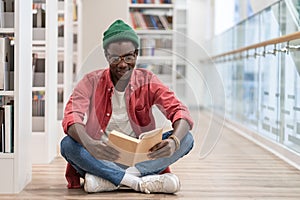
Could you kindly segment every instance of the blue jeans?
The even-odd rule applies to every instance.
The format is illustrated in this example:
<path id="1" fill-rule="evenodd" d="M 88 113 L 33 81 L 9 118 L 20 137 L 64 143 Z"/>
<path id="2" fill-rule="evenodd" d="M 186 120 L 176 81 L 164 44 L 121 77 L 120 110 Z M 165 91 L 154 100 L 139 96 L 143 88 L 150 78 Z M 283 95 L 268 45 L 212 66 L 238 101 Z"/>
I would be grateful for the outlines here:
<path id="1" fill-rule="evenodd" d="M 119 185 L 125 173 L 127 166 L 123 166 L 113 162 L 102 160 L 98 160 L 89 153 L 82 145 L 78 143 L 69 136 L 65 136 L 61 142 L 61 153 L 64 158 L 75 168 L 83 178 L 86 172 L 103 178 L 111 182 L 116 185 Z M 169 166 L 188 153 L 189 153 L 193 146 L 194 141 L 192 135 L 189 131 L 181 141 L 181 144 L 179 149 L 170 157 L 160 158 L 155 160 L 151 160 L 138 163 L 134 166 L 138 169 L 142 176 L 155 174 L 159 174 L 161 172 Z M 172 134 L 172 130 L 163 134 L 163 139 L 165 139 Z"/>

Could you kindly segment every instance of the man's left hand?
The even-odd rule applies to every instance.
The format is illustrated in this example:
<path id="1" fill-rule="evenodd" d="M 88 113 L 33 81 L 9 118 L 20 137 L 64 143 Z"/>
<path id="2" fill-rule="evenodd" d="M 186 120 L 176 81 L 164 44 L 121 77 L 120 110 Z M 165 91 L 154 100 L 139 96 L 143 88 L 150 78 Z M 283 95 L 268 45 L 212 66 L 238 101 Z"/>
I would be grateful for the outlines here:
<path id="1" fill-rule="evenodd" d="M 165 157 L 169 157 L 173 155 L 175 151 L 176 147 L 175 141 L 172 139 L 168 139 L 164 140 L 154 146 L 149 150 L 148 157 L 151 159 L 156 159 Z"/>

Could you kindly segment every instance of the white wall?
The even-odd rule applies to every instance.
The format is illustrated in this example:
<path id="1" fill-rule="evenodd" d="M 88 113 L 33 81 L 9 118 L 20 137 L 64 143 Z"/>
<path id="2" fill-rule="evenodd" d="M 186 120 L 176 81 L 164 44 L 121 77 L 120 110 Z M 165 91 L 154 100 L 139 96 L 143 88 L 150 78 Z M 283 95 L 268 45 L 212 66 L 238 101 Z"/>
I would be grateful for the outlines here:
<path id="1" fill-rule="evenodd" d="M 110 24 L 117 19 L 122 19 L 127 22 L 128 18 L 128 9 L 127 5 L 129 1 L 127 0 L 111 0 L 107 1 L 99 0 L 81 0 L 80 4 L 81 10 L 79 11 L 80 17 L 79 15 L 80 21 L 81 31 L 78 38 L 81 45 L 79 53 L 80 60 L 81 64 L 88 56 L 93 49 L 98 45 L 102 45 L 103 32 L 107 29 Z M 91 59 L 90 57 L 88 64 L 96 63 L 101 67 L 106 67 L 107 64 L 101 53 L 103 52 L 94 53 Z M 94 68 L 94 66 L 89 66 L 89 68 Z M 82 66 L 79 62 L 79 68 Z M 101 47 L 99 50 L 102 51 Z"/>
<path id="2" fill-rule="evenodd" d="M 235 0 L 225 0 L 227 1 L 221 0 L 214 0 L 214 7 L 213 5 L 214 13 L 215 13 L 214 16 L 213 23 L 210 24 L 214 26 L 214 34 L 216 35 L 220 34 L 226 30 L 231 27 L 235 24 L 235 9 L 234 4 L 235 6 Z"/>
<path id="3" fill-rule="evenodd" d="M 188 8 L 187 17 L 187 39 L 188 37 L 187 46 L 187 58 L 190 63 L 187 69 L 186 74 L 186 79 L 190 88 L 186 90 L 188 98 L 186 98 L 189 102 L 186 103 L 190 106 L 203 105 L 203 99 L 201 95 L 205 89 L 206 90 L 204 83 L 205 83 L 205 79 L 203 70 L 200 65 L 200 58 L 206 58 L 208 49 L 204 48 L 204 43 L 211 38 L 214 29 L 213 22 L 213 13 L 211 7 L 213 3 L 209 0 L 187 0 L 187 10 Z"/>
<path id="4" fill-rule="evenodd" d="M 213 23 L 211 5 L 211 0 L 187 0 L 187 7 L 188 11 L 187 16 L 188 36 L 199 44 L 210 38 L 213 28 Z"/>

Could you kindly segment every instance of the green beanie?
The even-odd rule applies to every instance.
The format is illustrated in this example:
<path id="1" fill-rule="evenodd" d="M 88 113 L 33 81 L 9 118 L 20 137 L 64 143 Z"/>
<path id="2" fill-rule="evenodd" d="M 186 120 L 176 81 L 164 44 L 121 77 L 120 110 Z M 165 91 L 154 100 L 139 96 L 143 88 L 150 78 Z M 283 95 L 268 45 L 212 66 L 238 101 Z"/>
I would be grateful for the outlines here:
<path id="1" fill-rule="evenodd" d="M 125 23 L 121 20 L 116 20 L 115 22 L 110 25 L 108 29 L 104 32 L 103 36 L 103 47 L 105 50 L 110 43 L 122 40 L 127 40 L 132 41 L 136 48 L 140 47 L 139 46 L 139 38 L 137 34 L 135 32 L 129 25 Z"/>

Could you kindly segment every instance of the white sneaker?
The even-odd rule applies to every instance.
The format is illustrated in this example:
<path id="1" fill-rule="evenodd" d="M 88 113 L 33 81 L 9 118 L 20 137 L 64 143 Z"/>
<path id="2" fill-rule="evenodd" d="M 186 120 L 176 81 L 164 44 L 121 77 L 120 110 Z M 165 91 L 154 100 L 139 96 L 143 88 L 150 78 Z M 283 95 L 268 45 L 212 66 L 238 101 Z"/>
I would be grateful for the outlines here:
<path id="1" fill-rule="evenodd" d="M 96 176 L 86 173 L 85 178 L 84 188 L 85 192 L 92 193 L 98 192 L 111 191 L 116 190 L 120 187 L 114 185 L 114 184 L 107 180 L 100 177 Z"/>
<path id="2" fill-rule="evenodd" d="M 151 175 L 145 176 L 141 178 L 142 180 L 139 184 L 140 191 L 148 194 L 153 193 L 174 193 L 180 190 L 180 183 L 179 179 L 175 174 L 169 173 L 164 173 L 166 174 L 158 175 Z"/>

